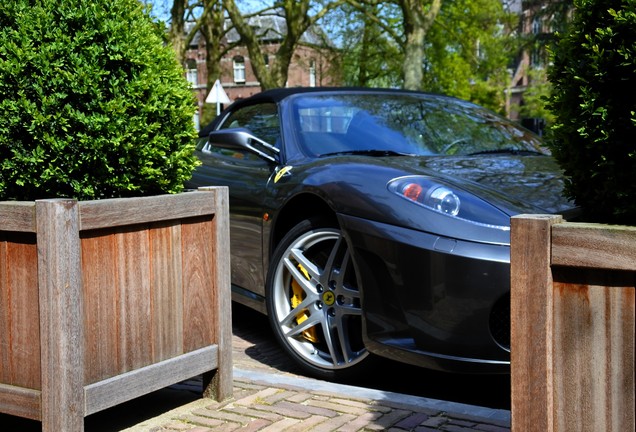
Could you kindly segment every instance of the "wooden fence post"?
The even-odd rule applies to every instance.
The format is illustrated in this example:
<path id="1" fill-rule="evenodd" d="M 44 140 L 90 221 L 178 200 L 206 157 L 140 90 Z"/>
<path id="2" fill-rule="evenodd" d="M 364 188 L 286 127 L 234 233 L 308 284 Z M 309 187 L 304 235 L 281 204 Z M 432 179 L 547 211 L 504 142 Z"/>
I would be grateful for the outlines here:
<path id="1" fill-rule="evenodd" d="M 36 207 L 41 349 L 41 380 L 42 428 L 43 432 L 84 431 L 84 346 L 81 266 L 79 228 L 79 209 L 77 201 L 67 199 L 37 200 Z"/>
<path id="2" fill-rule="evenodd" d="M 559 216 L 521 215 L 511 219 L 511 340 L 512 432 L 605 431 L 633 431 L 635 423 L 634 352 L 635 341 L 636 227 L 563 222 Z"/>
<path id="3" fill-rule="evenodd" d="M 217 294 L 215 298 L 216 304 L 214 318 L 215 322 L 214 326 L 217 330 L 217 343 L 219 347 L 218 367 L 213 371 L 204 374 L 203 391 L 203 396 L 215 399 L 219 401 L 229 398 L 233 394 L 232 349 L 232 311 L 230 295 L 218 295 L 218 293 L 230 293 L 231 278 L 230 257 L 229 218 L 229 201 L 227 188 L 209 187 L 202 187 L 198 190 L 216 194 L 215 199 L 217 211 L 215 215 L 215 245 L 226 247 L 222 250 L 215 250 L 216 261 L 215 284 Z"/>
<path id="4" fill-rule="evenodd" d="M 552 364 L 552 276 L 550 268 L 551 226 L 562 221 L 562 216 L 521 215 L 511 218 L 511 379 L 512 393 L 511 410 L 513 430 L 526 432 L 531 431 L 552 432 L 554 427 L 552 415 L 553 411 Z M 514 343 L 517 341 L 531 341 L 531 343 Z"/>

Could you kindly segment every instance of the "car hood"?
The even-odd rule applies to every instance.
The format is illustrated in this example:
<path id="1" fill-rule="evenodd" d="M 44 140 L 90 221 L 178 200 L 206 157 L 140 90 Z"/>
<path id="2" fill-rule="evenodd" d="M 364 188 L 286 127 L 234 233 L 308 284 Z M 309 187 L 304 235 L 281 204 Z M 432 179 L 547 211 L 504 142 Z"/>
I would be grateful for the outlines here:
<path id="1" fill-rule="evenodd" d="M 547 156 L 491 155 L 493 156 L 447 156 L 433 157 L 395 158 L 389 163 L 398 165 L 407 171 L 442 178 L 455 185 L 485 199 L 510 215 L 522 212 L 563 213 L 574 208 L 574 204 L 563 196 L 563 178 L 562 171 L 554 159 Z"/>

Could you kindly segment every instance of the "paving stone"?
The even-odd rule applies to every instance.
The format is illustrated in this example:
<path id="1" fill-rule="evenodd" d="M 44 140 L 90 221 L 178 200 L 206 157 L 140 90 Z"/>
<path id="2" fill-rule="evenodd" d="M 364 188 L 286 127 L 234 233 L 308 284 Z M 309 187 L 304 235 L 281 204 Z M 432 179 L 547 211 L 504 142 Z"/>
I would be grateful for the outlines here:
<path id="1" fill-rule="evenodd" d="M 356 432 L 365 429 L 368 425 L 372 424 L 377 419 L 383 415 L 379 412 L 368 412 L 361 415 L 337 429 L 338 432 Z"/>
<path id="2" fill-rule="evenodd" d="M 311 399 L 305 402 L 307 403 L 297 404 L 286 402 L 281 402 L 276 405 L 286 409 L 303 411 L 312 415 L 317 415 L 329 418 L 335 417 L 339 414 L 334 410 L 318 406 L 311 403 Z"/>
<path id="3" fill-rule="evenodd" d="M 331 432 L 335 431 L 339 428 L 345 424 L 354 420 L 355 416 L 347 414 L 327 419 L 323 422 L 310 429 L 311 432 Z"/>
<path id="4" fill-rule="evenodd" d="M 379 426 L 385 429 L 397 423 L 413 413 L 412 411 L 400 410 L 391 410 L 380 417 L 375 423 Z"/>
<path id="5" fill-rule="evenodd" d="M 205 418 L 229 422 L 237 423 L 242 425 L 247 424 L 252 421 L 252 417 L 236 413 L 229 410 L 221 410 L 213 411 L 205 409 L 192 411 L 194 415 L 200 418 L 204 417 Z"/>
<path id="6" fill-rule="evenodd" d="M 308 405 L 319 407 L 335 411 L 335 412 L 351 414 L 356 415 L 360 415 L 366 412 L 366 409 L 348 406 L 343 405 L 335 403 L 329 401 L 313 400 L 306 401 Z"/>
<path id="7" fill-rule="evenodd" d="M 449 424 L 443 425 L 440 429 L 446 432 L 472 432 L 475 430 L 471 427 L 465 427 L 457 425 Z"/>
<path id="8" fill-rule="evenodd" d="M 243 405 L 262 404 L 267 398 L 271 396 L 283 392 L 277 388 L 265 388 L 240 399 L 239 399 L 234 402 L 236 404 Z"/>
<path id="9" fill-rule="evenodd" d="M 226 421 L 218 419 L 193 415 L 186 415 L 180 419 L 193 425 L 204 426 L 208 428 L 213 428 L 217 427 L 226 423 Z M 239 428 L 241 423 L 236 423 Z"/>
<path id="10" fill-rule="evenodd" d="M 273 422 L 277 421 L 281 419 L 281 415 L 270 411 L 271 410 L 258 410 L 251 407 L 240 406 L 236 406 L 231 409 L 231 411 L 239 415 L 261 419 Z"/>
<path id="11" fill-rule="evenodd" d="M 245 425 L 240 428 L 240 432 L 255 432 L 260 431 L 272 424 L 273 423 L 269 421 L 264 419 L 254 419 L 254 420 L 249 423 L 250 424 Z"/>
<path id="12" fill-rule="evenodd" d="M 308 400 L 312 398 L 312 395 L 308 393 L 297 393 L 287 398 L 288 403 L 289 402 L 296 403 L 303 403 Z"/>
<path id="13" fill-rule="evenodd" d="M 474 429 L 478 431 L 491 432 L 508 432 L 510 431 L 510 427 L 505 427 L 489 424 L 477 424 Z"/>
<path id="14" fill-rule="evenodd" d="M 458 419 L 454 417 L 449 416 L 448 419 L 448 423 L 453 425 L 469 428 L 473 427 L 477 424 L 473 421 L 469 421 Z"/>
<path id="15" fill-rule="evenodd" d="M 447 418 L 443 416 L 434 416 L 436 417 L 431 417 L 420 424 L 423 426 L 435 428 L 438 428 L 449 421 L 448 420 Z"/>
<path id="16" fill-rule="evenodd" d="M 285 432 L 302 432 L 313 431 L 316 426 L 326 421 L 328 418 L 317 415 L 313 415 L 306 419 L 301 420 L 300 422 L 293 426 L 285 430 Z"/>
<path id="17" fill-rule="evenodd" d="M 261 429 L 261 432 L 279 432 L 285 430 L 290 427 L 298 423 L 299 421 L 298 419 L 284 418 L 275 423 L 273 423 L 265 428 Z"/>
<path id="18" fill-rule="evenodd" d="M 297 407 L 278 404 L 272 405 L 260 405 L 256 404 L 252 406 L 255 409 L 265 411 L 270 411 L 278 414 L 284 417 L 290 417 L 296 419 L 305 419 L 311 416 L 311 414 L 303 410 L 296 409 Z"/>
<path id="19" fill-rule="evenodd" d="M 395 426 L 401 428 L 407 429 L 411 429 L 421 424 L 429 418 L 429 415 L 424 413 L 413 413 L 396 424 Z"/>

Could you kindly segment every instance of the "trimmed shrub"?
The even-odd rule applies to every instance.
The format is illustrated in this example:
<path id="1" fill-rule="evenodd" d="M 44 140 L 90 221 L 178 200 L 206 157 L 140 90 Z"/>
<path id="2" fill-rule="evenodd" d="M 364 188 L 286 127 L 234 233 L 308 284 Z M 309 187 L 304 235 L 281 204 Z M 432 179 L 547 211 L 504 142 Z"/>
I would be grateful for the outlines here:
<path id="1" fill-rule="evenodd" d="M 567 33 L 560 36 L 554 50 L 554 64 L 549 74 L 554 87 L 549 104 L 556 117 L 550 145 L 554 155 L 564 170 L 567 178 L 566 193 L 584 208 L 586 220 L 636 225 L 636 2 L 632 0 L 575 0 L 574 19 Z"/>
<path id="2" fill-rule="evenodd" d="M 0 12 L 0 200 L 12 199 L 27 200 L 54 197 L 73 197 L 79 199 L 137 196 L 180 191 L 197 163 L 192 149 L 196 135 L 193 123 L 195 104 L 192 93 L 172 50 L 163 43 L 160 31 L 138 0 L 4 0 Z"/>

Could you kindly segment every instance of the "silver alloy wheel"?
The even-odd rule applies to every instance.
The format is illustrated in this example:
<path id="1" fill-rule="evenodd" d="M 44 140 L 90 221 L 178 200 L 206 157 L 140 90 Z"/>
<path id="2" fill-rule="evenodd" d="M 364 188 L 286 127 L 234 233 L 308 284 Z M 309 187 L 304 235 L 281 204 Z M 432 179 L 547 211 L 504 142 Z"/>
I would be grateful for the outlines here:
<path id="1" fill-rule="evenodd" d="M 368 353 L 362 341 L 360 294 L 357 285 L 355 271 L 347 245 L 339 230 L 331 228 L 320 228 L 305 232 L 292 241 L 277 263 L 270 295 L 276 322 L 283 338 L 290 348 L 303 360 L 318 368 L 331 370 L 351 367 L 366 358 Z"/>

